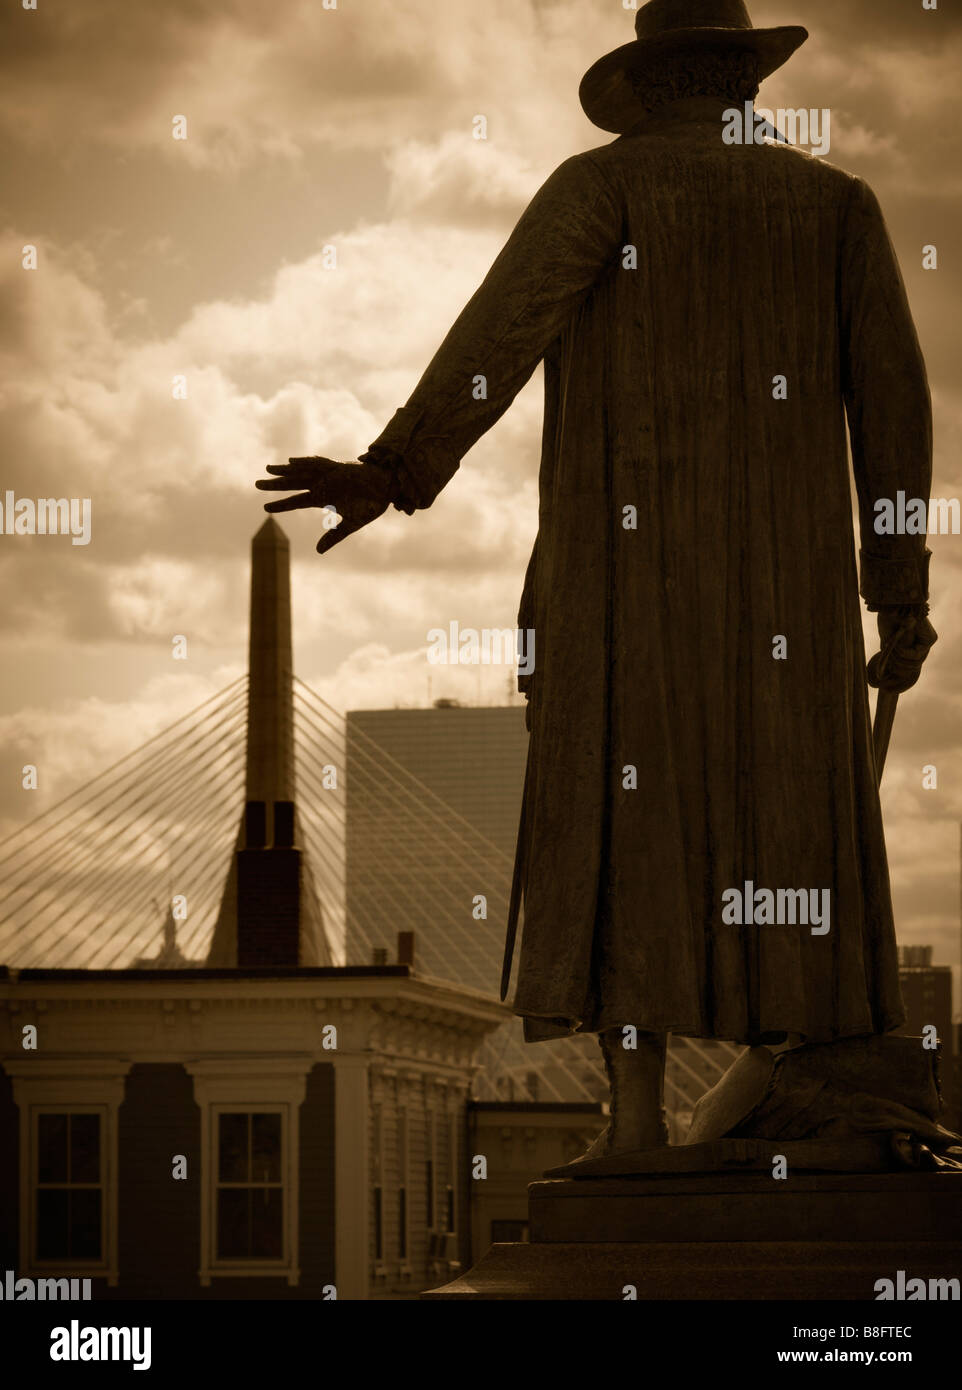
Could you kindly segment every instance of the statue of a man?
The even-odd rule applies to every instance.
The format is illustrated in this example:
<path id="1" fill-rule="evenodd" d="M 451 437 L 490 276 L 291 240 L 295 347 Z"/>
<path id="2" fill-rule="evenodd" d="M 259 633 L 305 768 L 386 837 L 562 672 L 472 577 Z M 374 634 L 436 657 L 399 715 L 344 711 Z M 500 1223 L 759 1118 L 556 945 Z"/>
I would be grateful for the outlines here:
<path id="1" fill-rule="evenodd" d="M 904 1022 L 870 719 L 858 592 L 877 615 L 883 646 L 901 633 L 891 687 L 912 685 L 929 643 L 925 535 L 876 533 L 877 500 L 930 497 L 932 428 L 925 370 L 896 259 L 875 196 L 862 180 L 777 140 L 732 142 L 727 110 L 741 109 L 808 35 L 803 28 L 754 29 L 742 0 L 651 0 L 636 15 L 636 38 L 591 67 L 580 94 L 589 118 L 619 139 L 565 161 L 541 188 L 405 404 L 358 463 L 296 458 L 257 486 L 301 492 L 267 507 L 334 506 L 342 519 L 317 545 L 323 553 L 393 505 L 406 513 L 429 506 L 475 442 L 498 420 L 542 361 L 545 398 L 539 528 L 524 587 L 519 627 L 536 631 L 537 670 L 521 680 L 529 701 L 530 752 L 518 865 L 524 891 L 524 923 L 515 1004 L 529 1042 L 583 1031 L 598 1032 L 613 1092 L 612 1122 L 593 1153 L 617 1153 L 664 1144 L 663 1076 L 667 1033 L 753 1044 L 791 1039 L 819 1043 L 888 1032 Z M 862 535 L 858 586 L 846 444 L 847 415 Z"/>

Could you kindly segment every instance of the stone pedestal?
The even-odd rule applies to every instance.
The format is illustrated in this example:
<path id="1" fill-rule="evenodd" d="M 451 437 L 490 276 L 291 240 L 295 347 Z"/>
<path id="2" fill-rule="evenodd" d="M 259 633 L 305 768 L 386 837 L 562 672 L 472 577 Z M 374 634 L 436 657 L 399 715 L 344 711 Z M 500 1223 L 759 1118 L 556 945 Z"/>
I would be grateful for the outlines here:
<path id="1" fill-rule="evenodd" d="M 446 1286 L 422 1295 L 426 1298 L 549 1300 L 624 1299 L 633 1290 L 643 1300 L 875 1300 L 878 1280 L 906 1278 L 962 1280 L 962 1171 L 865 1174 L 795 1174 L 780 1182 L 766 1174 L 725 1172 L 536 1182 L 529 1187 L 531 1244 L 494 1244 L 472 1269 Z"/>

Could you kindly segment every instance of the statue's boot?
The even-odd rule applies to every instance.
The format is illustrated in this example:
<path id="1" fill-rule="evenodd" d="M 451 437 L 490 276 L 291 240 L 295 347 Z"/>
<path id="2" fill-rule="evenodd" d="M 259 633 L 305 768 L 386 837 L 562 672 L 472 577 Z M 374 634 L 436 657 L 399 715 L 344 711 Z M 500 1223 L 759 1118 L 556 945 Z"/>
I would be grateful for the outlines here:
<path id="1" fill-rule="evenodd" d="M 610 1123 L 577 1162 L 666 1146 L 670 1142 L 664 1103 L 664 1080 L 667 1040 L 666 1034 L 637 1033 L 637 1048 L 632 1049 L 623 1047 L 624 1033 L 623 1028 L 614 1028 L 598 1034 L 610 1090 Z"/>
<path id="2" fill-rule="evenodd" d="M 939 1085 L 938 1052 L 927 1049 L 921 1037 L 888 1034 L 846 1038 L 827 1044 L 808 1044 L 775 1054 L 762 1045 L 743 1053 L 709 1092 L 696 1104 L 686 1144 L 704 1144 L 719 1139 L 762 1139 L 782 1143 L 806 1141 L 810 1151 L 818 1140 L 825 1151 L 820 1165 L 830 1170 L 837 1163 L 845 1163 L 845 1147 L 876 1136 L 876 1159 L 865 1159 L 871 1171 L 900 1167 L 962 1169 L 962 1138 L 939 1122 L 943 1104 Z"/>

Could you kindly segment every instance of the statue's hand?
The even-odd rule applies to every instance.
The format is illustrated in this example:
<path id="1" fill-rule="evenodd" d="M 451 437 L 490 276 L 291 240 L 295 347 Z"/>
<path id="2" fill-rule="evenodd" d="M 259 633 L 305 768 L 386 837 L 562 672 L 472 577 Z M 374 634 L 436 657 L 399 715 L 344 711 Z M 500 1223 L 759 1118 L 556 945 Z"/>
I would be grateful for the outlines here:
<path id="1" fill-rule="evenodd" d="M 267 465 L 267 471 L 275 476 L 269 479 L 258 479 L 255 485 L 258 489 L 270 491 L 295 491 L 299 494 L 265 504 L 265 511 L 272 513 L 310 507 L 327 508 L 330 522 L 316 548 L 322 554 L 382 514 L 394 498 L 391 471 L 376 465 L 336 461 L 322 457 L 291 458 L 287 464 Z"/>
<path id="2" fill-rule="evenodd" d="M 878 626 L 881 650 L 869 663 L 867 675 L 869 685 L 893 692 L 900 693 L 911 688 L 918 681 L 922 666 L 937 638 L 937 634 L 928 620 L 928 604 L 881 607 L 878 612 Z"/>

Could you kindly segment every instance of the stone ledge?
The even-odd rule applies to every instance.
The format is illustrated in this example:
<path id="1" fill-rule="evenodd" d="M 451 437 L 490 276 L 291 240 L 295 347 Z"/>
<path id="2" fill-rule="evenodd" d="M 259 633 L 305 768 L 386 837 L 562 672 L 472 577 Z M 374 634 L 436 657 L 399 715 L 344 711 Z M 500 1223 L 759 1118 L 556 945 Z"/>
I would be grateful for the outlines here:
<path id="1" fill-rule="evenodd" d="M 532 1243 L 682 1243 L 962 1241 L 962 1171 L 944 1170 L 865 1175 L 796 1173 L 781 1181 L 757 1172 L 544 1181 L 529 1186 L 530 1229 Z"/>
<path id="2" fill-rule="evenodd" d="M 869 1242 L 735 1242 L 494 1244 L 473 1268 L 445 1286 L 421 1294 L 424 1299 L 548 1301 L 624 1301 L 626 1286 L 632 1286 L 641 1301 L 747 1301 L 822 1300 L 875 1301 L 877 1280 L 895 1280 L 900 1269 L 910 1278 L 942 1279 L 962 1277 L 962 1241 L 907 1242 L 898 1240 Z"/>

